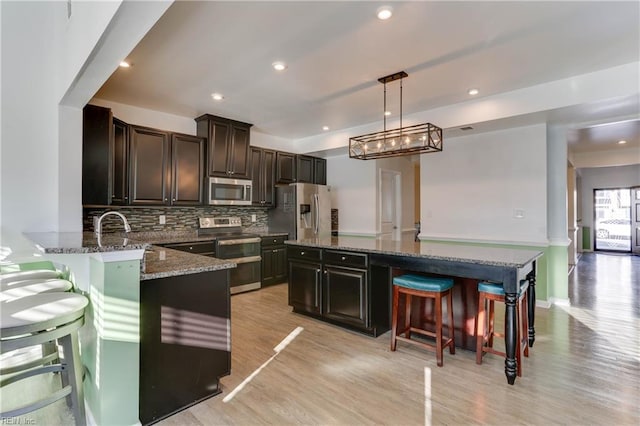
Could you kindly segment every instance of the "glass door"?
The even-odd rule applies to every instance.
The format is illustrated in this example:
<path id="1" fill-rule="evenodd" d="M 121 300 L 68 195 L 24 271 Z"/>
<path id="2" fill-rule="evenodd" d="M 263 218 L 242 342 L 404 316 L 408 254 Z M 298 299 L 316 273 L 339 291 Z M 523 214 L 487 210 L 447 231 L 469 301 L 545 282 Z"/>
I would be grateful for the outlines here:
<path id="1" fill-rule="evenodd" d="M 631 252 L 631 199 L 632 191 L 628 188 L 618 188 L 616 189 L 598 189 L 594 190 L 594 220 L 595 250 L 601 250 L 625 252 Z"/>

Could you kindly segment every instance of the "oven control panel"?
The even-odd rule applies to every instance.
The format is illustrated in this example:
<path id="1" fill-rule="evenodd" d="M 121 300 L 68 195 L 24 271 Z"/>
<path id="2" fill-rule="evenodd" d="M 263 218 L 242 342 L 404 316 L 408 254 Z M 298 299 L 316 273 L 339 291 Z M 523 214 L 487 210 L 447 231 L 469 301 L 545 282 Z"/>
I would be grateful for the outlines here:
<path id="1" fill-rule="evenodd" d="M 235 227 L 239 227 L 242 225 L 240 217 L 200 217 L 199 220 L 199 228 L 218 228 Z"/>

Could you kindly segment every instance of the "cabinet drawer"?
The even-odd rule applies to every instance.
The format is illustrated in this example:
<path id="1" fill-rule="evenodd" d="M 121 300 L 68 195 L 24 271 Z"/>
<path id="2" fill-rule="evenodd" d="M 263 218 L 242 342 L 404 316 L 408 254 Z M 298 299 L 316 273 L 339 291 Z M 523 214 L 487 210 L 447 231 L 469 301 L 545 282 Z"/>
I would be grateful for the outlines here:
<path id="1" fill-rule="evenodd" d="M 288 257 L 296 259 L 312 261 L 320 261 L 322 258 L 320 249 L 307 247 L 295 246 L 289 246 L 287 252 Z"/>
<path id="2" fill-rule="evenodd" d="M 284 245 L 284 241 L 288 238 L 284 235 L 280 236 L 266 237 L 262 237 L 262 246 L 264 247 L 269 246 L 273 246 Z"/>
<path id="3" fill-rule="evenodd" d="M 358 268 L 367 268 L 368 264 L 368 258 L 367 254 L 358 253 L 341 251 L 325 250 L 324 255 L 324 259 L 326 264 L 340 265 Z"/>
<path id="4" fill-rule="evenodd" d="M 191 242 L 183 243 L 169 244 L 165 245 L 166 248 L 188 252 L 196 254 L 215 254 L 215 241 L 206 241 L 204 242 Z"/>

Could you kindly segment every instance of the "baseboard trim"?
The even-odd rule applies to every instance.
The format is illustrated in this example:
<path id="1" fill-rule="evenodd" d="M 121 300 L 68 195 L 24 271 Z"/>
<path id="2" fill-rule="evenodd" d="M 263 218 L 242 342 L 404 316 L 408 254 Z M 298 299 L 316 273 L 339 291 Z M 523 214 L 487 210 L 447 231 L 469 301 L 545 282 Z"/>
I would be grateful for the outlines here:
<path id="1" fill-rule="evenodd" d="M 566 307 L 570 307 L 571 306 L 570 301 L 569 299 L 559 298 L 558 298 L 553 297 L 549 298 L 549 303 L 553 305 Z"/>
<path id="2" fill-rule="evenodd" d="M 549 301 L 543 300 L 536 300 L 536 307 L 538 307 L 548 309 L 551 307 L 551 303 Z"/>

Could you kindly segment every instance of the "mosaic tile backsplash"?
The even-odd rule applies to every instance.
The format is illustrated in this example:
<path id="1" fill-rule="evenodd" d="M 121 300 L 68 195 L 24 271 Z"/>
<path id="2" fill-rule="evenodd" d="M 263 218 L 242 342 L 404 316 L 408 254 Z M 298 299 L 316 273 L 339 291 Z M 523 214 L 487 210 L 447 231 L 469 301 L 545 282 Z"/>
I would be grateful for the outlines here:
<path id="1" fill-rule="evenodd" d="M 104 212 L 112 210 L 120 212 L 127 218 L 133 232 L 154 231 L 185 231 L 198 229 L 198 217 L 216 217 L 237 216 L 241 218 L 244 231 L 252 231 L 257 232 L 267 228 L 268 209 L 263 207 L 239 206 L 209 206 L 187 207 L 141 207 L 115 206 L 107 208 L 83 208 L 83 231 L 94 232 L 93 217 L 100 217 Z M 102 232 L 123 231 L 122 221 L 116 215 L 110 215 L 102 220 Z M 159 215 L 165 215 L 167 222 L 163 225 L 159 224 Z M 251 217 L 256 214 L 256 221 L 251 223 Z"/>

